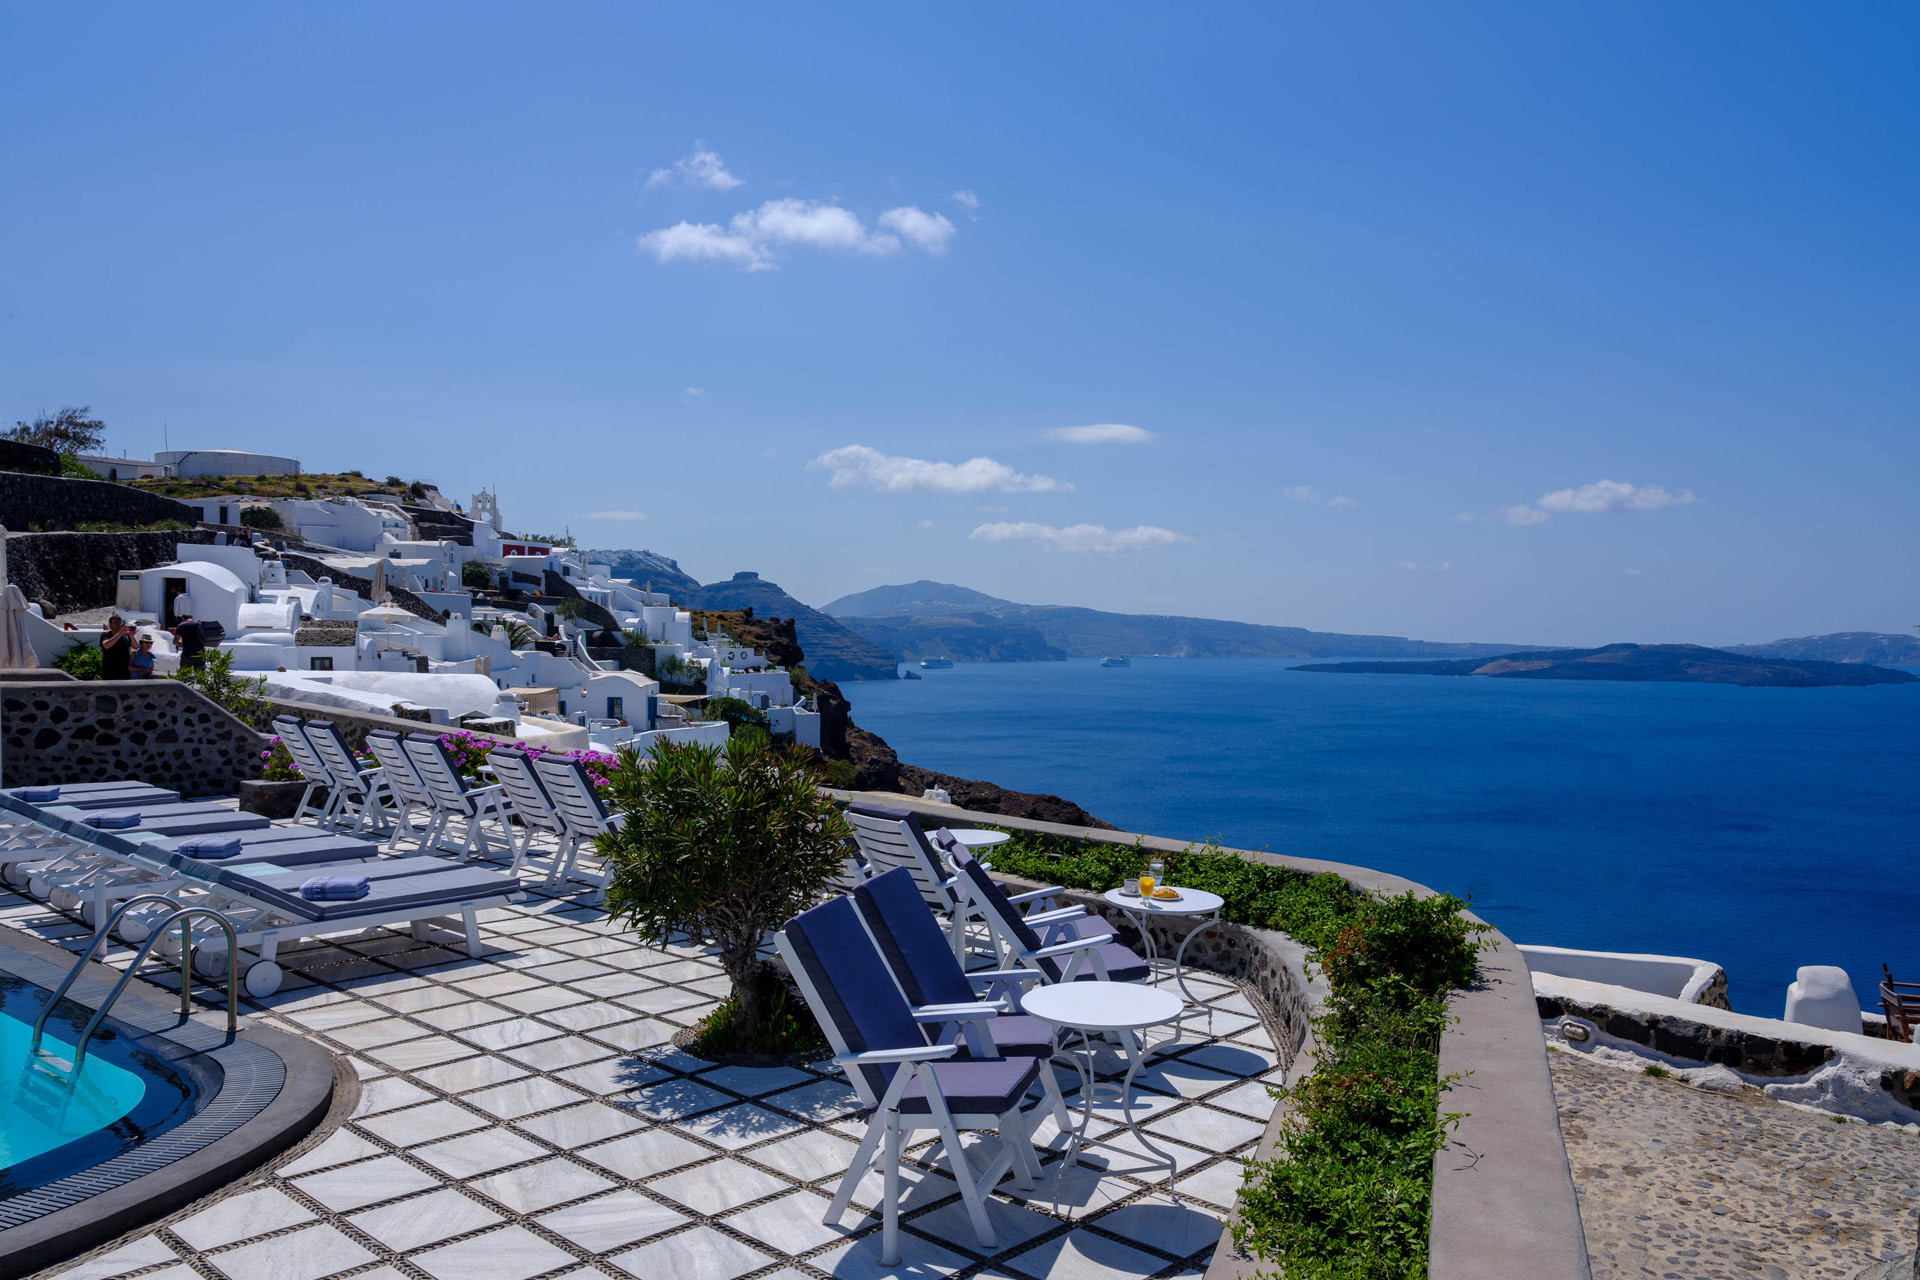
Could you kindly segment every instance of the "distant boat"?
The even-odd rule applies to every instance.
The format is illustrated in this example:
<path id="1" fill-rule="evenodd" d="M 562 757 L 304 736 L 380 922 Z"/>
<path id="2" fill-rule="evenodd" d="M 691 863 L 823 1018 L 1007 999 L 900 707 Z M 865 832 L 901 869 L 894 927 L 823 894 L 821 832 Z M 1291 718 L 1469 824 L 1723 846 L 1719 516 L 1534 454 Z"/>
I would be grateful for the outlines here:
<path id="1" fill-rule="evenodd" d="M 928 670 L 935 670 L 950 669 L 955 665 L 950 659 L 935 657 L 921 659 L 920 668 Z"/>
<path id="2" fill-rule="evenodd" d="M 1125 655 L 1103 657 L 1101 665 L 1108 668 L 1130 667 L 1130 659 Z"/>

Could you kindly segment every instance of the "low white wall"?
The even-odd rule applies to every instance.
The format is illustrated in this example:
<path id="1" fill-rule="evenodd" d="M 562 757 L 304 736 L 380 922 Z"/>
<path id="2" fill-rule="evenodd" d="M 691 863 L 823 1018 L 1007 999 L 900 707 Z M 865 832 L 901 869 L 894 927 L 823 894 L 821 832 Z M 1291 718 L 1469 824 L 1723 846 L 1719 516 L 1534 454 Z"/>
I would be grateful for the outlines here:
<path id="1" fill-rule="evenodd" d="M 1617 986 L 1696 1004 L 1724 973 L 1719 965 L 1704 960 L 1656 954 L 1607 952 L 1522 944 L 1518 947 L 1534 975 L 1550 974 L 1568 978 Z"/>

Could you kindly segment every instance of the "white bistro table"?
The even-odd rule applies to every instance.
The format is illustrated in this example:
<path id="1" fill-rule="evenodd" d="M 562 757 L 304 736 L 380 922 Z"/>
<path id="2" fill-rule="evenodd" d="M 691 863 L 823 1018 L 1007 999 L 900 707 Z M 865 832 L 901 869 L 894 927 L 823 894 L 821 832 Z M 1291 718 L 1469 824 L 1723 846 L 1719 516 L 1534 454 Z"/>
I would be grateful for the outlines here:
<path id="1" fill-rule="evenodd" d="M 967 828 L 949 828 L 949 833 L 960 843 L 977 854 L 980 850 L 990 848 L 1008 842 L 1011 838 L 1008 833 L 996 830 Z"/>
<path id="2" fill-rule="evenodd" d="M 1205 921 L 1216 921 L 1224 905 L 1222 896 L 1206 891 L 1169 885 L 1182 895 L 1175 900 L 1162 900 L 1124 894 L 1119 888 L 1106 891 L 1105 900 L 1125 913 L 1141 933 L 1149 967 L 1155 971 L 1170 971 L 1188 1007 L 1206 1009 L 1211 1027 L 1212 1007 L 1193 994 L 1187 984 L 1184 965 L 1185 950 L 1191 941 L 1203 931 Z M 1170 961 L 1159 954 L 1148 924 L 1155 917 L 1188 916 L 1200 918 L 1182 939 Z"/>
<path id="3" fill-rule="evenodd" d="M 1118 1100 L 1125 1126 L 1138 1144 L 1168 1168 L 1169 1194 L 1177 1201 L 1174 1180 L 1178 1171 L 1173 1156 L 1149 1142 L 1138 1128 L 1131 1105 L 1133 1080 L 1143 1060 L 1140 1031 L 1174 1021 L 1184 1013 L 1181 998 L 1174 993 L 1140 984 L 1103 981 L 1073 981 L 1032 989 L 1022 998 L 1022 1010 L 1077 1035 L 1078 1045 L 1061 1051 L 1078 1070 L 1082 1084 L 1081 1118 L 1060 1168 L 1060 1174 L 1077 1164 L 1080 1153 L 1087 1144 L 1115 1145 L 1108 1140 L 1086 1138 L 1097 1095 L 1106 1094 Z M 1129 1064 L 1123 1080 L 1117 1085 L 1096 1080 L 1097 1037 L 1117 1040 Z"/>

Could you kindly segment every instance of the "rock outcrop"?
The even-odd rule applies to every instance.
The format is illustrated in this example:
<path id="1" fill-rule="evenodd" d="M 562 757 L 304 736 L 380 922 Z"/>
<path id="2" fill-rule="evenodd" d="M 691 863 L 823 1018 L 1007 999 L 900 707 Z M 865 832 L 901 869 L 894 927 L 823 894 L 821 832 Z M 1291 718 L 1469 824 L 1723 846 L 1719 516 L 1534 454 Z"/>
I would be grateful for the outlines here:
<path id="1" fill-rule="evenodd" d="M 122 533 L 88 533 L 70 532 L 10 534 L 6 542 L 7 577 L 31 600 L 40 603 L 47 616 L 115 605 L 119 571 L 150 568 L 175 562 L 178 544 L 211 544 L 215 535 L 207 530 Z"/>

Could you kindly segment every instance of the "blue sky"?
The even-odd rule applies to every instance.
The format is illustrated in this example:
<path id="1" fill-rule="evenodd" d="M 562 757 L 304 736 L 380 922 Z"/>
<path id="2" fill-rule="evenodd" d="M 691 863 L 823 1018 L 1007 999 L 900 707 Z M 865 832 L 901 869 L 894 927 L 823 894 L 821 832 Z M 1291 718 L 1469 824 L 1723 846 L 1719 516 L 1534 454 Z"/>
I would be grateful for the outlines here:
<path id="1" fill-rule="evenodd" d="M 1012 598 L 1460 640 L 1729 642 L 1916 623 L 1914 484 L 1920 460 L 1915 68 L 1920 19 L 1900 7 L 1727 5 L 1564 7 L 1311 6 L 637 9 L 631 6 L 86 7 L 0 4 L 0 416 L 91 403 L 118 450 L 228 446 L 299 455 L 309 467 L 430 478 L 452 495 L 495 484 L 511 525 L 668 552 L 706 581 L 751 567 L 814 604 L 873 585 L 931 576 Z"/>

